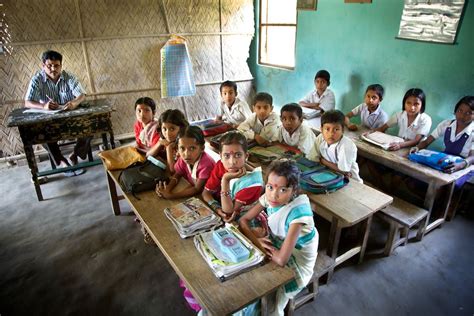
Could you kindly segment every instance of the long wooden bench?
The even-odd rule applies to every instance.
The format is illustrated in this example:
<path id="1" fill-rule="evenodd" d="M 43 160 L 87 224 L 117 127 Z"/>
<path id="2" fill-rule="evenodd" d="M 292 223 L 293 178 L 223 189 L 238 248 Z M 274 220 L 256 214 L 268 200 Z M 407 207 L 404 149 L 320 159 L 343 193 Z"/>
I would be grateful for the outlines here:
<path id="1" fill-rule="evenodd" d="M 310 301 L 313 301 L 319 291 L 319 278 L 334 268 L 335 264 L 335 260 L 331 258 L 321 251 L 318 254 L 314 269 L 314 272 L 312 277 L 306 288 L 301 291 L 294 299 L 290 299 L 287 306 L 287 315 L 292 316 L 295 310 L 304 304 Z"/>
<path id="2" fill-rule="evenodd" d="M 417 239 L 421 240 L 423 236 L 428 214 L 428 211 L 420 207 L 414 205 L 399 198 L 393 197 L 393 203 L 378 212 L 379 216 L 390 224 L 390 228 L 388 238 L 384 250 L 384 255 L 388 256 L 392 253 L 394 249 L 400 245 L 406 245 L 408 241 L 410 228 L 418 224 Z"/>

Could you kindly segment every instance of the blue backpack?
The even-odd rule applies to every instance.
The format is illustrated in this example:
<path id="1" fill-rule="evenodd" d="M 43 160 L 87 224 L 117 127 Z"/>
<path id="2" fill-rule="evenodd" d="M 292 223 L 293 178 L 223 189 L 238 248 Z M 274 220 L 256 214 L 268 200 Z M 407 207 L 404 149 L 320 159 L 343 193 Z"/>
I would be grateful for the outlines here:
<path id="1" fill-rule="evenodd" d="M 463 158 L 457 156 L 451 155 L 441 152 L 431 150 L 423 149 L 417 152 L 409 154 L 408 157 L 409 160 L 423 164 L 435 169 L 441 171 L 451 164 L 456 163 L 463 161 Z"/>
<path id="2" fill-rule="evenodd" d="M 349 179 L 340 174 L 333 171 L 323 165 L 305 158 L 299 158 L 296 162 L 301 172 L 300 179 L 300 185 L 302 189 L 309 192 L 318 194 L 321 193 L 328 193 L 333 192 L 343 187 L 349 183 Z"/>

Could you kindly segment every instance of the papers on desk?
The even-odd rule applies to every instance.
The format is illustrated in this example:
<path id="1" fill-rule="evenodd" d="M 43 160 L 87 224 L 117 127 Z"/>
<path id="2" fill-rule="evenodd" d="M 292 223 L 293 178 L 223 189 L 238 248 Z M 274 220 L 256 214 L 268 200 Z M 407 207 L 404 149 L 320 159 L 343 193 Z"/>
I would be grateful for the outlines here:
<path id="1" fill-rule="evenodd" d="M 313 109 L 302 106 L 303 114 L 303 118 L 306 119 L 311 119 L 317 117 L 321 115 L 321 110 L 317 109 Z"/>
<path id="2" fill-rule="evenodd" d="M 236 226 L 227 223 L 225 227 L 227 231 L 240 241 L 243 246 L 248 250 L 249 254 L 247 258 L 242 260 L 239 262 L 234 262 L 233 258 L 224 250 L 222 245 L 219 245 L 218 240 L 214 235 L 213 231 L 203 233 L 194 237 L 194 242 L 197 249 L 218 279 L 224 281 L 243 272 L 253 268 L 259 265 L 263 262 L 265 256 L 263 252 L 255 246 L 238 230 Z"/>
<path id="3" fill-rule="evenodd" d="M 383 148 L 383 149 L 388 150 L 389 147 L 391 143 L 397 143 L 404 142 L 404 139 L 402 138 L 377 131 L 365 135 L 363 133 L 361 136 L 362 139 L 368 142 L 376 145 Z"/>
<path id="4" fill-rule="evenodd" d="M 24 113 L 33 113 L 50 114 L 54 114 L 62 111 L 65 109 L 62 107 L 56 110 L 39 109 L 35 108 L 30 108 L 25 110 Z"/>
<path id="5" fill-rule="evenodd" d="M 192 197 L 181 203 L 165 209 L 164 212 L 167 217 L 172 223 L 182 239 L 186 238 L 216 227 L 222 224 L 220 217 L 213 212 L 206 204 L 196 197 Z"/>

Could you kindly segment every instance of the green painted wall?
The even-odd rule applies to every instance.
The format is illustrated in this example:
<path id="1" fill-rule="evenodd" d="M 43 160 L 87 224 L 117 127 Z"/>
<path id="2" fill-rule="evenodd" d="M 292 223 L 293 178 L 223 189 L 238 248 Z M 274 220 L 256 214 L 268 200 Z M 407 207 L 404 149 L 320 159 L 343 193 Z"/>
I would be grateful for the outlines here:
<path id="1" fill-rule="evenodd" d="M 298 20 L 296 58 L 296 68 L 292 71 L 284 70 L 257 65 L 257 35 L 252 43 L 249 65 L 254 76 L 257 91 L 267 91 L 273 95 L 277 107 L 289 102 L 297 101 L 313 88 L 313 78 L 318 69 L 327 69 L 331 74 L 331 87 L 336 95 L 336 107 L 345 113 L 362 102 L 366 86 L 372 83 L 380 83 L 385 87 L 386 93 L 382 105 L 389 115 L 401 110 L 401 102 L 404 94 L 410 87 L 421 87 L 427 95 L 427 106 L 426 111 L 433 119 L 433 128 L 443 119 L 451 117 L 455 103 L 464 95 L 474 95 L 474 4 L 472 0 L 465 6 L 455 45 L 437 44 L 394 39 L 397 36 L 404 0 L 373 0 L 373 4 L 345 4 L 343 0 L 318 0 L 318 11 L 299 11 Z M 259 1 L 255 0 L 256 23 L 258 27 Z"/>

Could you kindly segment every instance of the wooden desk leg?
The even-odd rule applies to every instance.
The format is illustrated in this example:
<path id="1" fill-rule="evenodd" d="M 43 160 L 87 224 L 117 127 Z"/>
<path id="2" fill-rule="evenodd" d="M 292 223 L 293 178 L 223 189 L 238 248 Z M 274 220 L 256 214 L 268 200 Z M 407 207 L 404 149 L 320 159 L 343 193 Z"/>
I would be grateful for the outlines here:
<path id="1" fill-rule="evenodd" d="M 332 220 L 329 237 L 328 241 L 327 254 L 330 257 L 335 260 L 337 258 L 338 248 L 340 240 L 342 228 L 339 224 L 339 220 L 335 217 L 333 217 Z M 328 271 L 327 280 L 328 283 L 333 274 L 335 266 Z"/>
<path id="2" fill-rule="evenodd" d="M 372 221 L 372 215 L 365 220 L 363 224 L 364 226 L 364 232 L 362 242 L 359 259 L 359 263 L 361 263 L 362 262 L 364 257 L 368 239 L 369 234 Z"/>
<path id="3" fill-rule="evenodd" d="M 113 130 L 111 129 L 109 133 L 110 138 L 111 148 L 114 149 L 115 147 L 115 143 Z"/>
<path id="4" fill-rule="evenodd" d="M 32 176 L 32 180 L 34 185 L 38 201 L 43 201 L 43 196 L 41 191 L 40 184 L 38 180 L 38 175 L 37 177 L 38 170 L 34 154 L 34 151 L 32 145 L 25 145 L 24 147 L 26 159 Z"/>
<path id="5" fill-rule="evenodd" d="M 269 315 L 268 303 L 269 299 L 268 295 L 266 295 L 261 298 L 261 316 L 265 316 Z M 271 295 L 270 293 L 269 295 Z"/>
<path id="6" fill-rule="evenodd" d="M 429 184 L 426 194 L 424 202 L 424 206 L 427 211 L 428 209 L 428 214 L 424 224 L 424 229 L 418 231 L 416 238 L 420 242 L 428 231 L 428 226 L 431 215 L 433 208 L 437 190 L 438 190 L 438 187 L 435 181 L 431 181 Z"/>
<path id="7" fill-rule="evenodd" d="M 109 144 L 107 139 L 107 135 L 106 133 L 102 133 L 102 137 L 103 145 L 105 149 L 105 150 L 109 150 L 110 149 Z"/>
<path id="8" fill-rule="evenodd" d="M 113 179 L 110 175 L 108 171 L 106 171 L 107 179 L 108 186 L 110 199 L 113 212 L 116 216 L 121 214 L 118 196 L 115 182 Z"/>
<path id="9" fill-rule="evenodd" d="M 448 212 L 452 197 L 455 185 L 455 182 L 451 183 L 449 188 L 448 197 L 442 217 L 438 218 L 430 224 L 429 221 L 431 216 L 434 204 L 434 200 L 437 192 L 440 187 L 434 183 L 430 183 L 425 200 L 425 207 L 430 206 L 428 209 L 429 212 L 427 217 L 426 224 L 423 235 L 440 226 L 444 223 Z M 419 238 L 417 233 L 417 240 L 422 240 Z M 428 201 L 426 200 L 431 199 Z"/>

